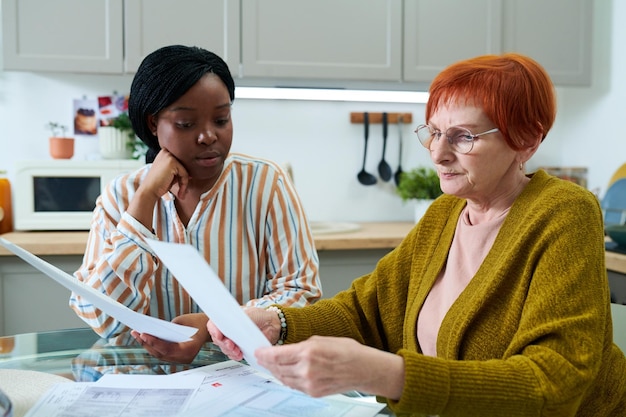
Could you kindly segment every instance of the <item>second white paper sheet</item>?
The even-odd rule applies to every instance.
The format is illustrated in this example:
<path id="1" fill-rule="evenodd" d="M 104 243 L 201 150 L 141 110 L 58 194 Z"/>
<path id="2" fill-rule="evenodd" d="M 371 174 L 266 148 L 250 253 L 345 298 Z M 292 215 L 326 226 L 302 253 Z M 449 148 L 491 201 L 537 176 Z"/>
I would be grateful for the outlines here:
<path id="1" fill-rule="evenodd" d="M 260 347 L 270 346 L 269 342 L 257 326 L 252 322 L 220 279 L 206 261 L 194 247 L 188 244 L 165 242 L 149 239 L 148 243 L 153 249 L 159 258 L 171 272 L 204 312 L 228 338 L 232 339 L 241 349 L 248 364 L 266 373 L 269 372 L 258 364 L 253 352 Z"/>
<path id="2" fill-rule="evenodd" d="M 107 314 L 115 318 L 129 327 L 143 333 L 147 333 L 165 340 L 173 342 L 186 342 L 197 332 L 196 328 L 181 325 L 136 312 L 103 293 L 76 279 L 71 275 L 52 265 L 22 248 L 0 237 L 0 245 L 11 251 L 28 263 L 71 291 L 79 294 L 96 307 L 102 310 Z"/>

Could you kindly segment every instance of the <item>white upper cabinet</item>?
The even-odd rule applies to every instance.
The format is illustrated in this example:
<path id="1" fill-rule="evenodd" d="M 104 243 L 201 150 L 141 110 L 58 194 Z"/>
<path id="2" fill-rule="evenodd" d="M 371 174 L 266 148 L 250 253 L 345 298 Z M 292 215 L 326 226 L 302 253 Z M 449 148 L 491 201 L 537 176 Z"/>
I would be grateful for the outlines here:
<path id="1" fill-rule="evenodd" d="M 57 71 L 96 73 L 133 73 L 147 54 L 164 45 L 175 44 L 195 45 L 211 50 L 225 59 L 235 77 L 247 85 L 277 85 L 314 86 L 323 85 L 343 87 L 362 83 L 396 87 L 402 83 L 426 85 L 444 68 L 455 61 L 488 53 L 517 52 L 531 56 L 546 67 L 556 85 L 589 85 L 591 81 L 592 0 L 231 0 L 2 0 L 4 68 L 8 70 Z"/>
<path id="2" fill-rule="evenodd" d="M 461 1 L 457 0 L 407 0 L 405 4 L 404 19 L 404 81 L 419 82 L 430 82 L 443 68 L 456 61 L 489 53 L 498 53 L 501 49 L 500 31 L 501 23 L 500 1 L 484 0 Z"/>
<path id="3" fill-rule="evenodd" d="M 531 56 L 543 65 L 550 74 L 555 84 L 564 85 L 591 85 L 591 51 L 593 6 L 591 0 L 504 0 L 504 16 L 502 38 L 502 47 L 504 52 L 517 52 Z"/>
<path id="4" fill-rule="evenodd" d="M 123 66 L 123 29 L 122 0 L 56 0 L 52 1 L 30 0 L 2 0 L 3 61 L 5 70 L 58 71 L 98 73 L 121 73 Z"/>
<path id="5" fill-rule="evenodd" d="M 404 72 L 403 81 L 418 82 L 429 82 L 434 76 L 448 65 L 458 60 L 485 54 L 498 54 L 504 52 L 516 52 L 530 56 L 545 67 L 556 85 L 590 85 L 591 76 L 592 0 L 473 0 L 469 2 L 456 0 L 405 0 L 404 23 Z"/>
<path id="6" fill-rule="evenodd" d="M 125 23 L 124 27 L 125 63 L 124 70 L 131 73 L 136 71 L 144 57 L 151 52 L 163 46 L 177 44 L 202 47 L 218 55 L 225 60 L 234 76 L 239 73 L 239 1 L 225 0 L 126 0 L 124 9 Z"/>
<path id="7" fill-rule="evenodd" d="M 271 0 L 242 0 L 242 57 L 243 77 L 267 77 L 347 80 L 398 81 L 402 78 L 401 58 L 402 52 L 402 2 L 398 0 Z"/>
<path id="8" fill-rule="evenodd" d="M 134 73 L 144 57 L 159 47 L 171 44 L 180 44 L 201 46 L 219 55 L 228 63 L 233 75 L 237 75 L 239 67 L 239 2 L 226 0 L 59 0 L 2 0 L 4 70 L 57 71 L 95 73 Z"/>

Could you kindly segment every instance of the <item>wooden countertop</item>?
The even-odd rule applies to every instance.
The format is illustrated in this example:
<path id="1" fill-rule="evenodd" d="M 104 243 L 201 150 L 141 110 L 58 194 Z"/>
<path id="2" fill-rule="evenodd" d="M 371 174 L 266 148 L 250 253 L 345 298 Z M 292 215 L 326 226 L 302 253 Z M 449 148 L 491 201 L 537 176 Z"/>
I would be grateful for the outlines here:
<path id="1" fill-rule="evenodd" d="M 392 249 L 396 247 L 416 224 L 412 222 L 373 222 L 371 223 L 358 223 L 360 229 L 352 232 L 336 233 L 331 233 L 314 235 L 315 244 L 318 251 L 323 250 L 351 250 L 374 249 Z"/>
<path id="2" fill-rule="evenodd" d="M 609 251 L 605 251 L 605 257 L 606 269 L 612 271 L 617 272 L 622 274 L 626 274 L 626 255 Z"/>
<path id="3" fill-rule="evenodd" d="M 83 231 L 61 232 L 52 231 L 48 232 L 11 232 L 0 235 L 3 238 L 21 247 L 38 256 L 49 255 L 82 255 L 85 249 L 88 233 Z M 5 256 L 14 254 L 0 245 L 0 256 Z"/>
<path id="4" fill-rule="evenodd" d="M 374 249 L 391 249 L 397 246 L 415 224 L 411 222 L 373 222 L 371 223 L 358 223 L 360 230 L 338 233 L 322 233 L 314 236 L 317 250 L 351 250 Z M 38 256 L 47 255 L 83 255 L 88 233 L 83 231 L 62 232 L 54 231 L 47 232 L 9 232 L 0 236 L 10 241 Z M 0 256 L 9 256 L 13 253 L 0 246 Z"/>
<path id="5" fill-rule="evenodd" d="M 324 233 L 314 236 L 317 251 L 332 250 L 356 250 L 379 249 L 391 249 L 397 246 L 415 224 L 411 222 L 369 222 L 367 223 L 359 223 L 359 230 L 339 233 Z M 0 236 L 39 256 L 50 255 L 83 255 L 88 232 L 11 232 Z M 626 255 L 618 253 L 606 251 L 606 266 L 608 270 L 626 274 Z M 0 256 L 9 256 L 13 254 L 0 246 Z"/>

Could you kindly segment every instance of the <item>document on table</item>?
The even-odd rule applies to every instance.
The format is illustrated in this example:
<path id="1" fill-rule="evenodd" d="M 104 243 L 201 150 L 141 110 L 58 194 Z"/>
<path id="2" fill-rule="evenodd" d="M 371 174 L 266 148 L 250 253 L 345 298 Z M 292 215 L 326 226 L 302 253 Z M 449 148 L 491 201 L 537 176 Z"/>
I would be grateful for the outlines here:
<path id="1" fill-rule="evenodd" d="M 75 293 L 79 294 L 98 308 L 131 328 L 142 333 L 147 333 L 171 342 L 181 342 L 188 341 L 197 332 L 196 328 L 177 324 L 133 311 L 124 305 L 93 288 L 79 281 L 71 275 L 3 238 L 0 238 L 0 244 L 48 276 Z"/>
<path id="2" fill-rule="evenodd" d="M 161 417 L 204 417 L 208 415 L 218 417 L 295 417 L 299 416 L 314 417 L 359 417 L 376 416 L 384 408 L 383 404 L 336 395 L 319 398 L 314 398 L 282 385 L 271 376 L 265 374 L 248 365 L 233 361 L 228 361 L 170 375 L 140 375 L 106 374 L 97 383 L 63 383 L 53 386 L 24 417 L 138 417 L 142 416 Z"/>
<path id="3" fill-rule="evenodd" d="M 118 375 L 120 378 L 111 379 L 109 383 L 104 377 L 96 383 L 71 382 L 57 384 L 48 390 L 26 414 L 25 417 L 141 417 L 145 416 L 156 417 L 186 416 L 184 412 L 191 400 L 197 392 L 204 379 L 202 375 L 195 376 L 187 381 L 182 378 L 178 379 L 169 379 L 162 375 Z"/>
<path id="4" fill-rule="evenodd" d="M 352 398 L 340 394 L 317 398 L 311 397 L 299 391 L 286 387 L 273 377 L 247 365 L 232 360 L 198 368 L 167 376 L 167 378 L 184 378 L 188 376 L 204 375 L 204 380 L 198 391 L 190 401 L 185 412 L 186 417 L 202 417 L 209 415 L 223 417 L 295 417 L 299 416 L 314 417 L 357 417 L 377 416 L 386 405 L 377 402 Z"/>
<path id="5" fill-rule="evenodd" d="M 249 364 L 262 371 L 268 372 L 258 364 L 253 352 L 260 347 L 270 346 L 269 342 L 260 330 L 249 318 L 206 261 L 194 247 L 188 244 L 171 243 L 151 239 L 147 239 L 148 244 L 152 247 L 158 257 L 167 267 L 204 312 L 228 338 L 232 339 L 241 349 L 245 359 Z"/>

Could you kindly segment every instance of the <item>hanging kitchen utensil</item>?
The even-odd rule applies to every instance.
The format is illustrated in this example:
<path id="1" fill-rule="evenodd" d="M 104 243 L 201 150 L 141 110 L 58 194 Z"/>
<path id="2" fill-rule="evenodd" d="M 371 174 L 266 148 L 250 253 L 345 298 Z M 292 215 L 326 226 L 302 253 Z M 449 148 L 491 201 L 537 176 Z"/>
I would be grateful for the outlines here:
<path id="1" fill-rule="evenodd" d="M 402 150 L 403 140 L 402 136 L 403 124 L 403 119 L 402 115 L 398 115 L 398 118 L 397 122 L 399 127 L 398 131 L 399 139 L 399 157 L 398 166 L 397 170 L 394 175 L 395 184 L 398 186 L 400 182 L 401 176 L 403 172 L 401 167 L 402 161 Z"/>
<path id="2" fill-rule="evenodd" d="M 383 140 L 382 158 L 378 166 L 378 171 L 380 176 L 383 181 L 389 181 L 392 176 L 392 169 L 390 165 L 386 162 L 385 157 L 388 129 L 388 115 L 385 111 L 382 115 Z"/>
<path id="3" fill-rule="evenodd" d="M 364 148 L 363 163 L 361 171 L 358 173 L 357 177 L 359 182 L 364 185 L 372 185 L 377 182 L 377 178 L 373 175 L 369 173 L 365 170 L 366 159 L 369 134 L 369 115 L 366 111 L 363 115 L 364 131 L 364 141 L 365 143 Z"/>

